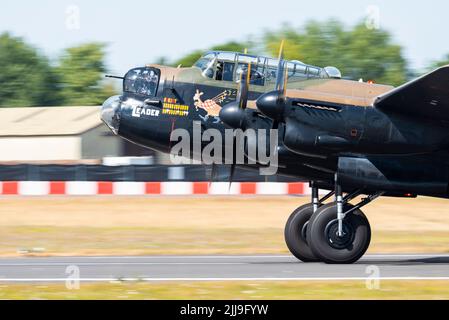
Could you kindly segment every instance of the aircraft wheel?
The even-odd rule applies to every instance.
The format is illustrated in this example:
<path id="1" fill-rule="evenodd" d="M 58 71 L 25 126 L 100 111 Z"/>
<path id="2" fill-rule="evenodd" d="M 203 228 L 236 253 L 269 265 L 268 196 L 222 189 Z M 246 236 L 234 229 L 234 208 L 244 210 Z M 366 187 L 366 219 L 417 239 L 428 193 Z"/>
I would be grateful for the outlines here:
<path id="1" fill-rule="evenodd" d="M 286 225 L 284 234 L 286 243 L 290 251 L 295 257 L 304 262 L 315 262 L 319 261 L 316 257 L 312 252 L 307 242 L 307 236 L 309 220 L 313 213 L 313 204 L 307 204 L 300 207 L 293 212 L 289 218 Z"/>
<path id="2" fill-rule="evenodd" d="M 344 234 L 340 237 L 338 233 L 337 206 L 334 204 L 329 204 L 321 207 L 317 210 L 311 218 L 308 227 L 307 240 L 314 255 L 322 261 L 331 264 L 349 264 L 358 261 L 365 253 L 369 246 L 371 238 L 371 231 L 369 222 L 361 210 L 356 210 L 346 216 L 343 221 L 343 228 Z M 344 211 L 351 209 L 353 205 L 347 204 L 344 207 Z"/>

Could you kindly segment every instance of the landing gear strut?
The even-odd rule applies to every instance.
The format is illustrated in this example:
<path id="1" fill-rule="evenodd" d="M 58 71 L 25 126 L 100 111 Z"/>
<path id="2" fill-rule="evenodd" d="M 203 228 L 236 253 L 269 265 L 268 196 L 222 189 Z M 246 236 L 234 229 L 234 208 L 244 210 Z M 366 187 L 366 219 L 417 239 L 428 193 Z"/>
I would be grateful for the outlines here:
<path id="1" fill-rule="evenodd" d="M 319 190 L 312 182 L 311 186 L 312 190 L 312 202 L 296 209 L 289 218 L 286 225 L 284 234 L 286 243 L 290 251 L 295 257 L 304 262 L 316 262 L 320 261 L 311 250 L 307 241 L 307 236 L 309 225 L 309 221 L 313 214 L 318 210 L 322 203 L 333 196 L 334 190 L 321 199 L 319 199 Z"/>
<path id="2" fill-rule="evenodd" d="M 365 253 L 369 246 L 371 238 L 371 229 L 367 218 L 360 209 L 385 193 L 378 192 L 368 196 L 355 205 L 348 203 L 362 194 L 364 190 L 358 189 L 344 196 L 336 175 L 335 190 L 319 200 L 319 190 L 312 182 L 312 202 L 299 208 L 292 213 L 286 225 L 285 234 L 286 243 L 291 252 L 299 259 L 306 262 L 321 261 L 327 263 L 335 263 L 346 264 L 358 261 Z M 328 204 L 323 203 L 335 194 L 335 201 Z"/>

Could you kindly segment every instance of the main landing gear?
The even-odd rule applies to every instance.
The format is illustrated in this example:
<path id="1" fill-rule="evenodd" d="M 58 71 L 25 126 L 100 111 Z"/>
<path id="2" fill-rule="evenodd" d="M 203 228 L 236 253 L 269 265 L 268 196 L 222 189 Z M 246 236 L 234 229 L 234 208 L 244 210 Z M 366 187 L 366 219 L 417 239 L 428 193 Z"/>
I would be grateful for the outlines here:
<path id="1" fill-rule="evenodd" d="M 360 209 L 385 193 L 381 192 L 370 195 L 355 205 L 348 203 L 363 193 L 363 189 L 358 189 L 344 196 L 336 178 L 335 189 L 319 200 L 319 189 L 312 182 L 312 202 L 300 207 L 293 212 L 287 222 L 285 230 L 285 240 L 290 251 L 295 257 L 304 262 L 323 262 L 331 264 L 349 264 L 358 261 L 365 253 L 369 246 L 371 238 L 371 229 L 367 218 Z M 323 203 L 335 195 L 335 201 L 328 204 Z"/>

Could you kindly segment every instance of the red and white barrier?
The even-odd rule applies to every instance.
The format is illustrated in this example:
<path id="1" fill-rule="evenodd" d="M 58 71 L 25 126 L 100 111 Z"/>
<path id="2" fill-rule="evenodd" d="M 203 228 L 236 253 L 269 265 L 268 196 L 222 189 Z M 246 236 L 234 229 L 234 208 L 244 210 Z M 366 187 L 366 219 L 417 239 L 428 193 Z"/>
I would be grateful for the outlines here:
<path id="1" fill-rule="evenodd" d="M 308 183 L 270 183 L 266 182 L 256 183 L 233 183 L 229 189 L 229 183 L 223 182 L 218 182 L 210 184 L 207 182 L 87 182 L 83 181 L 59 182 L 40 182 L 21 181 L 17 182 L 0 182 L 0 195 L 7 196 L 11 195 L 30 196 L 61 195 L 71 195 L 75 196 L 92 195 L 116 195 L 120 196 L 137 195 L 174 195 L 178 196 L 183 195 L 303 195 L 310 194 L 310 189 Z"/>

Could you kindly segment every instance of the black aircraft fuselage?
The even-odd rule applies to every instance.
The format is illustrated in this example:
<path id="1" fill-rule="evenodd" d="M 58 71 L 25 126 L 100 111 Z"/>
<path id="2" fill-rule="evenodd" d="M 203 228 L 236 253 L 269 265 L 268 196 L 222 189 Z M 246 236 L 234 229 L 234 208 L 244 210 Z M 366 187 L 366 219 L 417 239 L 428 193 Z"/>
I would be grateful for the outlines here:
<path id="1" fill-rule="evenodd" d="M 109 98 L 102 107 L 102 119 L 114 133 L 137 144 L 162 152 L 178 154 L 178 138 L 182 142 L 184 132 L 187 139 L 187 157 L 196 159 L 204 152 L 213 150 L 214 164 L 231 164 L 230 182 L 237 160 L 236 151 L 241 150 L 250 168 L 266 169 L 272 162 L 250 150 L 264 150 L 277 156 L 276 169 L 278 173 L 295 177 L 299 181 L 310 181 L 312 189 L 312 202 L 295 209 L 288 220 L 285 229 L 286 244 L 293 255 L 304 262 L 352 263 L 360 259 L 369 247 L 371 236 L 370 225 L 361 208 L 380 196 L 413 197 L 420 195 L 449 198 L 449 94 L 447 88 L 449 81 L 449 66 L 437 70 L 397 88 L 367 83 L 343 80 L 338 70 L 332 67 L 320 68 L 283 60 L 281 48 L 280 60 L 227 52 L 208 52 L 191 68 L 171 68 L 154 65 L 130 70 L 123 79 L 123 95 Z M 242 133 L 261 132 L 257 139 L 249 134 L 239 141 L 238 136 Z M 355 205 L 349 202 L 364 194 L 368 196 Z M 319 199 L 319 188 L 333 191 Z M 217 151 L 217 144 L 220 150 L 231 150 L 232 157 Z M 324 203 L 335 194 L 334 202 Z M 271 139 L 273 131 L 277 134 L 274 139 L 274 147 Z M 209 148 L 213 141 L 215 148 Z"/>
<path id="2" fill-rule="evenodd" d="M 312 77 L 308 75 L 303 78 L 298 77 L 288 83 L 286 100 L 279 129 L 279 173 L 297 177 L 299 181 L 315 181 L 325 188 L 332 187 L 335 173 L 339 173 L 343 189 L 364 188 L 368 190 L 382 190 L 395 195 L 409 194 L 448 197 L 449 169 L 449 158 L 447 152 L 449 140 L 449 131 L 445 119 L 432 120 L 425 117 L 415 118 L 406 113 L 390 112 L 368 105 L 367 100 L 393 89 L 389 87 L 331 78 L 320 75 Z M 188 130 L 193 138 L 193 122 L 201 123 L 202 130 L 213 128 L 222 132 L 229 127 L 218 117 L 221 107 L 237 99 L 238 84 L 234 81 L 216 80 L 216 70 L 209 75 L 199 67 L 187 68 L 171 68 L 154 65 L 131 70 L 124 78 L 123 94 L 119 97 L 113 97 L 104 104 L 102 118 L 115 133 L 132 142 L 165 153 L 170 153 L 174 143 L 170 138 L 173 131 L 180 128 Z M 270 129 L 273 121 L 254 106 L 245 109 L 246 128 Z M 274 85 L 266 76 L 264 83 L 260 79 L 250 84 L 248 100 L 255 101 L 262 95 L 274 89 Z M 347 96 L 347 90 L 363 92 Z"/>

